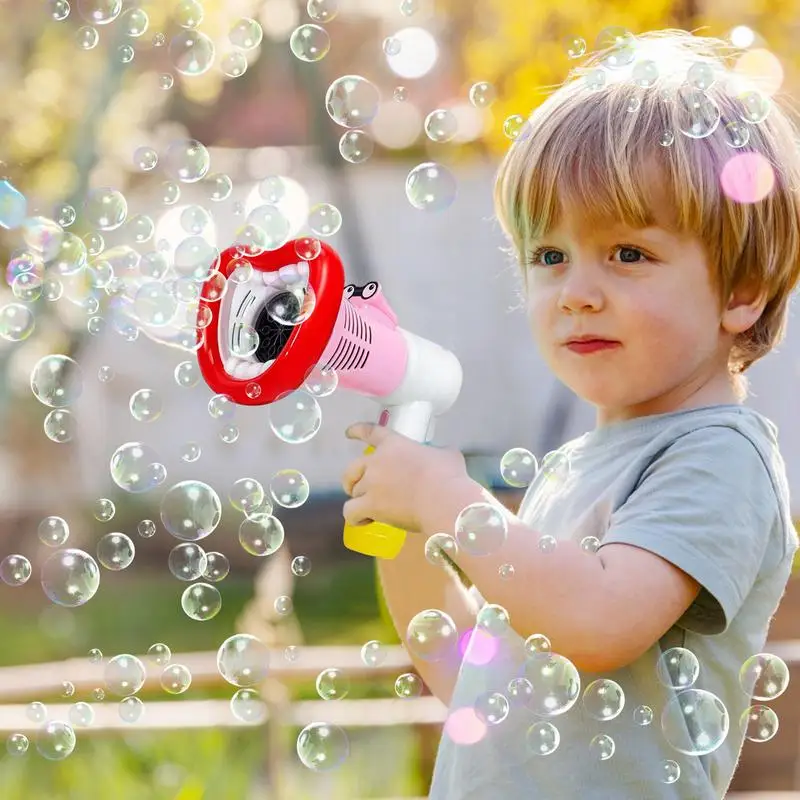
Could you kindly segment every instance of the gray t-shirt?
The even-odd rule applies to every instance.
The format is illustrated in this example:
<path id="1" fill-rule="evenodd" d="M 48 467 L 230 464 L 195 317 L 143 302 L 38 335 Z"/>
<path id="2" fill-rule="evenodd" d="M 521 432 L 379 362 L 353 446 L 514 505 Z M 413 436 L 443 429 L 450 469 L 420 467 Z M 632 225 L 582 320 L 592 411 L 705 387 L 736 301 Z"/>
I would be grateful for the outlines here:
<path id="1" fill-rule="evenodd" d="M 617 422 L 590 432 L 564 445 L 527 490 L 517 515 L 539 533 L 563 540 L 595 536 L 601 544 L 626 543 L 654 552 L 694 577 L 703 588 L 696 600 L 679 621 L 638 660 L 611 674 L 580 673 L 580 692 L 572 708 L 554 717 L 537 715 L 507 688 L 512 679 L 527 676 L 532 661 L 524 655 L 523 640 L 512 630 L 502 636 L 493 659 L 469 658 L 475 637 L 466 648 L 449 711 L 472 706 L 487 693 L 500 692 L 510 701 L 510 712 L 503 722 L 487 725 L 485 735 L 474 744 L 457 744 L 444 728 L 430 792 L 431 800 L 574 800 L 625 798 L 655 800 L 717 800 L 726 794 L 745 738 L 739 717 L 753 701 L 741 688 L 740 667 L 750 656 L 763 652 L 769 624 L 784 592 L 798 544 L 791 517 L 787 481 L 774 424 L 750 408 L 737 405 L 716 405 Z M 688 649 L 699 659 L 699 675 L 691 689 L 714 693 L 726 708 L 730 727 L 721 745 L 706 755 L 688 755 L 670 746 L 662 726 L 662 710 L 679 692 L 658 679 L 657 665 L 662 652 L 674 646 Z M 600 721 L 585 708 L 583 693 L 590 682 L 602 678 L 614 680 L 624 691 L 624 708 L 616 718 Z M 527 734 L 532 724 L 545 722 L 553 724 L 559 733 L 558 747 L 547 755 L 532 752 Z M 681 750 L 702 746 L 702 725 L 688 733 Z M 664 783 L 670 760 L 678 764 L 681 774 L 675 783 Z M 608 740 L 591 740 L 602 733 L 614 740 L 613 756 L 602 761 L 598 753 L 608 750 Z M 643 705 L 652 709 L 652 723 L 642 726 Z M 548 750 L 554 740 L 546 736 L 533 744 Z M 535 585 L 519 591 L 537 591 Z"/>

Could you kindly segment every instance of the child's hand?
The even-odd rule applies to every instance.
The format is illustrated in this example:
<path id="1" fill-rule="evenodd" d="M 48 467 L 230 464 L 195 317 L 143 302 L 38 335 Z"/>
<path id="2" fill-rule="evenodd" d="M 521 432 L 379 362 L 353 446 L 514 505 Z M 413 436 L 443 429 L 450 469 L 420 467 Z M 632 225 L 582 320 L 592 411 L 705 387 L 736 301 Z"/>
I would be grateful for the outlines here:
<path id="1" fill-rule="evenodd" d="M 457 480 L 470 480 L 462 452 L 455 449 L 439 448 L 418 443 L 385 427 L 372 423 L 355 423 L 346 430 L 346 437 L 353 439 L 359 439 L 375 448 L 373 452 L 360 456 L 346 468 L 342 483 L 345 493 L 351 497 L 343 506 L 343 516 L 348 524 L 357 525 L 378 521 L 412 532 L 421 530 L 429 508 L 444 484 Z"/>

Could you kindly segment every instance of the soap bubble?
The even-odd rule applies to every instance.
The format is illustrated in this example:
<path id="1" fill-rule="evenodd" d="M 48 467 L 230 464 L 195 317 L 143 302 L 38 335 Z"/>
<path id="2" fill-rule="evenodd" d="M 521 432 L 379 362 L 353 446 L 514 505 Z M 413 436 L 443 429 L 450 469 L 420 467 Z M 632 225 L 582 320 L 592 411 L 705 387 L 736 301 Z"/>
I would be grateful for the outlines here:
<path id="1" fill-rule="evenodd" d="M 382 48 L 384 53 L 388 56 L 395 56 L 399 54 L 402 48 L 402 41 L 398 38 L 390 35 L 383 40 Z"/>
<path id="2" fill-rule="evenodd" d="M 768 741 L 774 737 L 779 727 L 779 719 L 774 710 L 764 705 L 753 705 L 743 711 L 740 717 L 740 728 L 748 740 L 756 742 Z"/>
<path id="3" fill-rule="evenodd" d="M 343 699 L 348 694 L 350 687 L 350 682 L 346 675 L 340 670 L 336 668 L 329 668 L 320 672 L 316 679 L 316 687 L 318 695 L 325 700 Z"/>
<path id="4" fill-rule="evenodd" d="M 759 653 L 748 658 L 743 664 L 740 670 L 739 677 L 741 688 L 747 696 L 757 700 L 771 701 L 783 694 L 788 686 L 790 675 L 788 667 L 780 657 L 766 653 Z"/>
<path id="5" fill-rule="evenodd" d="M 250 18 L 240 18 L 231 28 L 229 32 L 229 40 L 234 46 L 243 50 L 250 50 L 258 47 L 262 40 L 263 36 L 263 31 L 261 25 L 257 20 Z"/>
<path id="6" fill-rule="evenodd" d="M 502 694 L 498 692 L 485 692 L 478 696 L 475 702 L 475 716 L 485 724 L 496 725 L 504 721 L 508 716 L 510 708 L 507 698 Z"/>
<path id="7" fill-rule="evenodd" d="M 336 769 L 348 758 L 350 750 L 348 737 L 343 729 L 336 725 L 323 722 L 314 722 L 302 729 L 298 736 L 296 746 L 298 756 L 302 764 L 312 771 L 319 772 L 326 772 Z"/>
<path id="8" fill-rule="evenodd" d="M 229 559 L 222 553 L 213 551 L 206 554 L 207 564 L 202 574 L 205 579 L 212 582 L 218 582 L 222 580 L 229 574 L 230 568 Z"/>
<path id="9" fill-rule="evenodd" d="M 65 355 L 53 354 L 41 358 L 36 364 L 31 372 L 30 383 L 34 396 L 44 405 L 54 408 L 63 408 L 75 402 L 82 393 L 83 385 L 82 371 L 77 363 L 71 358 Z"/>
<path id="10" fill-rule="evenodd" d="M 434 162 L 425 162 L 413 168 L 407 176 L 405 186 L 406 195 L 411 205 L 420 210 L 427 211 L 442 211 L 449 207 L 455 199 L 457 190 L 456 180 L 450 171 L 442 165 Z"/>
<path id="11" fill-rule="evenodd" d="M 13 733 L 8 736 L 6 743 L 6 748 L 9 755 L 14 756 L 24 755 L 28 751 L 29 743 L 28 737 L 21 733 Z"/>
<path id="12" fill-rule="evenodd" d="M 68 540 L 70 533 L 69 526 L 65 519 L 58 516 L 47 516 L 38 524 L 37 534 L 41 542 L 51 547 L 61 547 Z"/>
<path id="13" fill-rule="evenodd" d="M 526 638 L 524 647 L 527 657 L 535 658 L 541 655 L 550 656 L 551 652 L 551 643 L 547 636 L 543 634 L 536 633 Z"/>
<path id="14" fill-rule="evenodd" d="M 415 14 L 419 10 L 420 0 L 400 0 L 399 9 L 402 15 L 409 17 Z"/>
<path id="15" fill-rule="evenodd" d="M 207 583 L 200 582 L 191 585 L 184 590 L 181 599 L 181 606 L 186 615 L 195 621 L 208 621 L 217 615 L 221 609 L 222 599 L 219 590 L 215 587 Z"/>
<path id="16" fill-rule="evenodd" d="M 270 495 L 275 503 L 285 508 L 296 508 L 304 504 L 310 495 L 310 488 L 307 480 L 303 474 L 297 470 L 285 469 L 276 473 L 271 480 L 269 487 Z"/>
<path id="17" fill-rule="evenodd" d="M 318 398 L 331 395 L 336 389 L 338 385 L 338 376 L 334 369 L 322 369 L 315 365 L 306 377 L 304 383 L 304 387 L 309 393 Z"/>
<path id="18" fill-rule="evenodd" d="M 480 502 L 471 504 L 462 510 L 456 519 L 455 528 L 455 538 L 460 548 L 470 555 L 479 556 L 484 556 L 495 552 L 503 546 L 507 537 L 507 521 L 503 512 L 491 503 Z"/>
<path id="19" fill-rule="evenodd" d="M 421 696 L 423 688 L 422 682 L 418 675 L 411 673 L 403 673 L 396 679 L 394 689 L 397 696 L 404 699 Z"/>
<path id="20" fill-rule="evenodd" d="M 263 502 L 265 496 L 263 486 L 256 480 L 252 478 L 242 478 L 235 481 L 231 487 L 228 494 L 228 498 L 232 506 L 237 510 L 246 514 L 258 508 Z"/>
<path id="21" fill-rule="evenodd" d="M 598 679 L 590 683 L 585 689 L 583 695 L 583 702 L 586 712 L 596 720 L 603 721 L 614 719 L 622 712 L 625 702 L 624 692 L 619 684 L 609 679 Z"/>
<path id="22" fill-rule="evenodd" d="M 523 131 L 525 124 L 525 119 L 519 114 L 509 115 L 504 121 L 503 126 L 504 135 L 509 139 L 514 140 L 519 139 Z"/>
<path id="23" fill-rule="evenodd" d="M 615 743 L 612 737 L 604 734 L 600 734 L 593 737 L 589 745 L 590 754 L 595 760 L 604 761 L 612 757 L 615 751 Z"/>
<path id="24" fill-rule="evenodd" d="M 175 141 L 169 145 L 164 156 L 163 163 L 167 174 L 174 179 L 186 183 L 194 183 L 205 177 L 210 167 L 210 155 L 206 147 L 198 141 L 193 139 Z"/>
<path id="25" fill-rule="evenodd" d="M 266 704 L 257 691 L 253 689 L 238 689 L 232 697 L 230 703 L 231 712 L 235 718 L 243 722 L 251 724 L 257 724 L 266 720 L 268 713 L 268 709 Z"/>
<path id="26" fill-rule="evenodd" d="M 146 673 L 144 665 L 138 657 L 128 654 L 121 654 L 110 659 L 105 666 L 104 673 L 105 687 L 113 694 L 124 697 L 136 694 L 145 683 Z"/>
<path id="27" fill-rule="evenodd" d="M 122 0 L 78 0 L 77 5 L 77 10 L 81 17 L 91 24 L 104 25 L 111 23 L 119 16 L 122 10 Z"/>
<path id="28" fill-rule="evenodd" d="M 49 721 L 38 732 L 36 740 L 36 747 L 39 753 L 46 759 L 50 761 L 62 760 L 68 757 L 74 750 L 76 743 L 76 737 L 73 729 L 69 724 L 59 721 Z"/>
<path id="29" fill-rule="evenodd" d="M 437 143 L 444 143 L 452 140 L 458 132 L 458 122 L 453 112 L 448 109 L 436 109 L 428 114 L 424 123 L 424 129 L 428 138 Z"/>
<path id="30" fill-rule="evenodd" d="M 363 645 L 360 652 L 362 662 L 367 666 L 373 667 L 381 665 L 385 660 L 387 656 L 386 648 L 377 640 L 370 640 Z"/>
<path id="31" fill-rule="evenodd" d="M 224 641 L 218 650 L 217 657 L 217 665 L 219 673 L 227 682 L 239 688 L 244 688 L 260 684 L 266 677 L 268 672 L 269 650 L 258 638 L 249 634 L 235 634 Z"/>
<path id="32" fill-rule="evenodd" d="M 199 382 L 201 378 L 201 374 L 197 363 L 190 361 L 183 361 L 177 365 L 174 371 L 174 378 L 177 384 L 182 387 L 191 388 L 195 387 Z"/>
<path id="33" fill-rule="evenodd" d="M 0 337 L 8 341 L 17 342 L 27 339 L 32 333 L 35 327 L 35 319 L 31 310 L 22 304 L 11 303 L 0 308 Z"/>
<path id="34" fill-rule="evenodd" d="M 699 139 L 709 137 L 717 128 L 721 118 L 721 111 L 715 100 L 701 90 L 683 86 L 679 88 L 676 103 L 678 110 L 677 128 L 686 136 L 693 139 Z"/>
<path id="35" fill-rule="evenodd" d="M 342 135 L 339 142 L 339 150 L 344 160 L 350 163 L 357 164 L 363 163 L 369 159 L 374 151 L 374 142 L 368 133 L 362 130 L 350 130 Z"/>
<path id="36" fill-rule="evenodd" d="M 525 488 L 531 483 L 535 476 L 538 468 L 537 460 L 531 452 L 524 448 L 514 448 L 509 450 L 502 456 L 500 466 L 501 476 L 508 485 L 517 488 Z"/>
<path id="37" fill-rule="evenodd" d="M 120 227 L 126 220 L 128 211 L 127 202 L 122 193 L 109 187 L 101 187 L 88 192 L 84 205 L 84 214 L 88 224 L 100 231 L 112 231 Z"/>
<path id="38" fill-rule="evenodd" d="M 158 165 L 158 154 L 153 148 L 146 146 L 140 146 L 134 151 L 133 160 L 134 165 L 141 171 L 151 171 Z"/>
<path id="39" fill-rule="evenodd" d="M 334 205 L 327 203 L 321 203 L 311 208 L 308 217 L 308 223 L 309 227 L 314 234 L 318 236 L 331 236 L 335 234 L 340 230 L 342 223 L 342 217 L 340 212 Z"/>
<path id="40" fill-rule="evenodd" d="M 174 695 L 181 694 L 188 690 L 192 681 L 192 676 L 190 670 L 185 665 L 177 664 L 171 664 L 162 671 L 160 681 L 162 688 L 167 692 Z"/>
<path id="41" fill-rule="evenodd" d="M 146 519 L 139 522 L 137 526 L 137 531 L 142 538 L 150 538 L 156 534 L 156 525 L 152 520 Z"/>
<path id="42" fill-rule="evenodd" d="M 71 724 L 77 727 L 88 727 L 93 724 L 95 716 L 93 707 L 85 702 L 80 701 L 71 706 L 68 712 L 68 717 Z"/>
<path id="43" fill-rule="evenodd" d="M 41 582 L 44 592 L 51 601 L 60 606 L 73 607 L 82 605 L 90 600 L 99 588 L 100 578 L 100 570 L 95 560 L 87 553 L 78 549 L 65 549 L 52 554 L 43 565 L 41 575 Z"/>
<path id="44" fill-rule="evenodd" d="M 64 21 L 69 15 L 71 9 L 68 0 L 50 0 L 49 4 L 51 17 L 56 21 Z M 27 751 L 27 739 L 21 734 L 12 734 L 13 737 L 18 735 L 25 739 L 25 748 Z"/>
<path id="45" fill-rule="evenodd" d="M 696 689 L 689 689 L 679 692 L 667 701 L 661 716 L 661 726 L 666 740 L 677 751 L 685 754 L 699 756 L 713 752 L 723 743 L 729 731 L 729 715 L 722 701 L 715 695 L 708 691 Z"/>
<path id="46" fill-rule="evenodd" d="M 149 281 L 141 285 L 136 293 L 134 301 L 134 311 L 141 323 L 155 327 L 161 327 L 169 324 L 173 318 L 177 309 L 177 300 L 169 292 L 165 284 L 157 281 Z"/>
<path id="47" fill-rule="evenodd" d="M 160 643 L 155 643 L 148 648 L 147 656 L 151 662 L 158 666 L 165 666 L 170 662 L 172 655 L 170 648 L 166 644 Z"/>
<path id="48" fill-rule="evenodd" d="M 322 414 L 320 405 L 316 397 L 303 390 L 297 390 L 271 404 L 268 410 L 269 424 L 272 431 L 278 439 L 289 444 L 302 444 L 313 438 L 321 428 Z"/>
<path id="49" fill-rule="evenodd" d="M 14 587 L 22 585 L 27 582 L 32 573 L 32 567 L 30 561 L 24 556 L 16 554 L 12 554 L 4 557 L 0 563 L 0 578 L 6 585 Z"/>
<path id="50" fill-rule="evenodd" d="M 668 759 L 661 763 L 661 782 L 665 784 L 671 784 L 676 782 L 680 776 L 680 766 L 674 760 Z"/>
<path id="51" fill-rule="evenodd" d="M 141 36 L 146 32 L 149 25 L 149 17 L 146 11 L 141 8 L 130 8 L 121 16 L 120 25 L 122 30 L 128 37 L 137 38 Z"/>
<path id="52" fill-rule="evenodd" d="M 737 105 L 737 110 L 740 117 L 744 122 L 752 124 L 758 124 L 764 121 L 769 114 L 771 107 L 771 103 L 769 98 L 761 92 L 757 90 L 750 90 L 741 93 L 736 97 Z"/>
<path id="53" fill-rule="evenodd" d="M 157 460 L 158 456 L 150 446 L 139 442 L 129 442 L 120 446 L 113 454 L 110 463 L 110 474 L 116 485 L 128 492 L 136 494 L 149 491 L 163 483 L 166 478 L 166 468 Z"/>
<path id="54" fill-rule="evenodd" d="M 260 513 L 254 513 L 240 524 L 238 536 L 242 548 L 248 553 L 255 556 L 262 557 L 270 555 L 277 551 L 283 543 L 285 536 L 284 528 L 279 519 L 270 514 Z"/>
<path id="55" fill-rule="evenodd" d="M 133 542 L 127 535 L 117 532 L 105 534 L 99 541 L 97 547 L 97 558 L 101 565 L 107 569 L 117 571 L 125 569 L 133 562 L 135 555 L 135 547 Z"/>
<path id="56" fill-rule="evenodd" d="M 213 64 L 215 53 L 215 46 L 213 40 L 203 33 L 196 30 L 184 30 L 173 37 L 169 45 L 169 56 L 172 64 L 178 72 L 185 76 L 190 77 L 201 75 L 207 72 Z"/>
<path id="57" fill-rule="evenodd" d="M 314 21 L 325 23 L 332 21 L 337 15 L 339 11 L 339 0 L 308 0 L 306 8 L 308 16 Z"/>
<path id="58" fill-rule="evenodd" d="M 211 417 L 217 420 L 231 420 L 235 414 L 236 406 L 232 399 L 228 396 L 223 394 L 217 394 L 211 398 L 208 404 L 208 411 Z"/>
<path id="59" fill-rule="evenodd" d="M 219 496 L 211 486 L 200 481 L 188 480 L 176 484 L 168 490 L 162 498 L 160 512 L 162 522 L 169 533 L 179 539 L 187 541 L 199 541 L 212 533 L 220 523 L 222 507 Z"/>
<path id="60" fill-rule="evenodd" d="M 205 551 L 200 545 L 185 542 L 174 546 L 167 557 L 168 570 L 180 581 L 193 581 L 198 579 L 205 571 L 208 565 L 208 561 Z"/>
<path id="61" fill-rule="evenodd" d="M 587 47 L 586 41 L 581 37 L 570 35 L 565 38 L 563 43 L 565 52 L 570 59 L 576 59 L 581 57 L 585 54 Z"/>
<path id="62" fill-rule="evenodd" d="M 435 533 L 428 538 L 425 545 L 425 555 L 427 560 L 435 566 L 442 566 L 448 563 L 448 557 L 451 561 L 458 550 L 458 546 L 452 535 L 441 532 Z"/>
<path id="63" fill-rule="evenodd" d="M 455 624 L 451 617 L 442 611 L 434 609 L 429 609 L 418 613 L 409 622 L 406 634 L 406 642 L 409 650 L 415 655 L 425 661 L 433 662 L 440 661 L 452 655 L 456 652 L 459 634 Z"/>
<path id="64" fill-rule="evenodd" d="M 564 713 L 570 709 L 578 699 L 581 685 L 578 671 L 569 659 L 559 654 L 550 654 L 548 658 L 544 656 L 526 660 L 524 664 L 524 675 L 532 687 L 532 696 L 526 700 L 526 706 L 538 716 L 553 717 Z"/>
<path id="65" fill-rule="evenodd" d="M 346 128 L 358 128 L 372 122 L 378 113 L 380 101 L 380 94 L 377 88 L 368 80 L 358 75 L 346 75 L 335 80 L 329 87 L 326 94 L 326 110 L 335 123 Z"/>
<path id="66" fill-rule="evenodd" d="M 476 619 L 476 628 L 480 628 L 493 636 L 501 636 L 507 632 L 510 626 L 510 619 L 507 611 L 502 605 L 486 603 L 482 607 L 478 612 Z"/>
<path id="67" fill-rule="evenodd" d="M 265 306 L 269 316 L 273 320 L 287 327 L 296 326 L 306 321 L 313 312 L 316 305 L 316 296 L 310 284 L 305 286 L 294 285 L 271 296 Z M 302 257 L 299 252 L 297 256 Z"/>
<path id="68" fill-rule="evenodd" d="M 526 748 L 531 754 L 544 756 L 552 754 L 558 747 L 560 742 L 560 734 L 557 728 L 551 722 L 537 722 L 530 726 L 526 733 Z"/>
<path id="69" fill-rule="evenodd" d="M 700 666 L 696 655 L 688 649 L 680 647 L 674 647 L 663 652 L 657 661 L 657 677 L 664 686 L 679 689 L 686 689 L 695 684 L 699 674 Z"/>
<path id="70" fill-rule="evenodd" d="M 311 63 L 320 61 L 326 56 L 330 49 L 330 36 L 324 28 L 314 24 L 302 24 L 292 32 L 289 42 L 291 52 L 300 60 Z"/>
<path id="71" fill-rule="evenodd" d="M 119 703 L 118 712 L 121 720 L 132 724 L 138 721 L 142 716 L 144 712 L 144 703 L 137 697 L 130 696 L 125 698 Z"/>
<path id="72" fill-rule="evenodd" d="M 175 10 L 174 15 L 175 20 L 178 25 L 183 28 L 190 29 L 196 28 L 203 21 L 205 13 L 202 3 L 198 0 L 180 0 Z"/>
<path id="73" fill-rule="evenodd" d="M 30 303 L 35 302 L 41 296 L 42 292 L 43 281 L 39 276 L 32 272 L 24 272 L 17 275 L 13 280 L 11 284 L 12 292 L 16 298 L 23 302 Z"/>
<path id="74" fill-rule="evenodd" d="M 135 420 L 142 422 L 149 422 L 158 419 L 162 413 L 163 405 L 161 398 L 156 392 L 150 389 L 140 389 L 133 393 L 129 402 L 129 407 L 131 414 Z"/>
<path id="75" fill-rule="evenodd" d="M 201 455 L 201 448 L 199 444 L 195 442 L 189 442 L 182 444 L 179 451 L 181 460 L 187 463 L 192 463 L 198 460 Z"/>

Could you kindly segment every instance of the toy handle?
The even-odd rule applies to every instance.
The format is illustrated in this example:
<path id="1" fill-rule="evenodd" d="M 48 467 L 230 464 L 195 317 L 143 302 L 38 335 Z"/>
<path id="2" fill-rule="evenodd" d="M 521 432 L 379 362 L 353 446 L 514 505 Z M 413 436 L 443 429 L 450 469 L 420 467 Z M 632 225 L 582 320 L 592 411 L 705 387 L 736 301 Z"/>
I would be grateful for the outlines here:
<path id="1" fill-rule="evenodd" d="M 403 529 L 373 520 L 371 523 L 359 525 L 345 524 L 343 537 L 345 548 L 370 556 L 387 559 L 393 559 L 398 555 L 405 541 L 406 533 Z M 375 448 L 369 445 L 364 452 L 364 456 L 374 452 Z"/>

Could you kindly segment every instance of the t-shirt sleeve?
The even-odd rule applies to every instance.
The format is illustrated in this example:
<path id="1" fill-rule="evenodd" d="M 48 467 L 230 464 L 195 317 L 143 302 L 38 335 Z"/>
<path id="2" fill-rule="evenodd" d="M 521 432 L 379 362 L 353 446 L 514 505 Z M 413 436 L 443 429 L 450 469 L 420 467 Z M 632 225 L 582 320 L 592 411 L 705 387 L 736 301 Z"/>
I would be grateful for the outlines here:
<path id="1" fill-rule="evenodd" d="M 720 634 L 728 628 L 754 583 L 762 563 L 769 539 L 780 519 L 778 502 L 767 467 L 755 445 L 743 434 L 730 427 L 711 426 L 680 436 L 647 467 L 630 496 L 613 514 L 600 547 L 613 543 L 625 543 L 648 550 L 669 561 L 695 579 L 702 586 L 698 597 L 677 623 L 681 627 L 705 635 Z"/>

